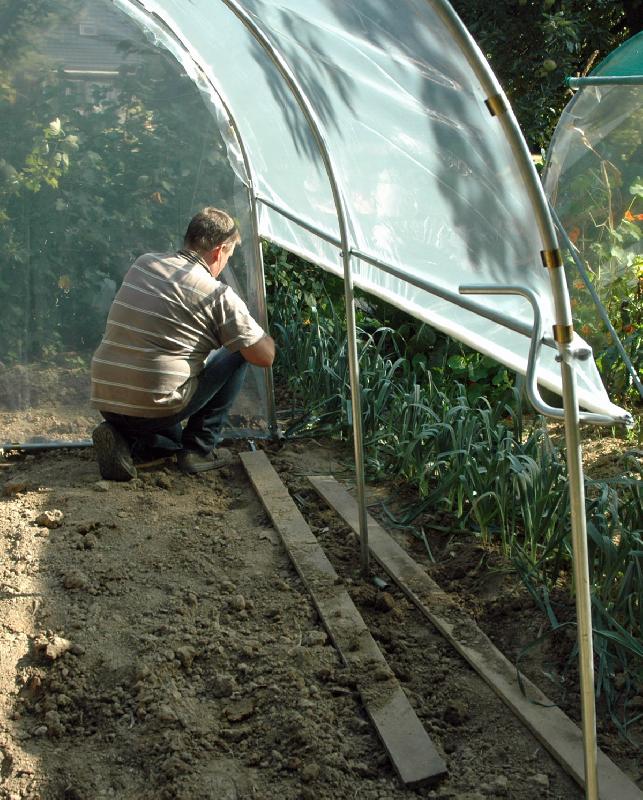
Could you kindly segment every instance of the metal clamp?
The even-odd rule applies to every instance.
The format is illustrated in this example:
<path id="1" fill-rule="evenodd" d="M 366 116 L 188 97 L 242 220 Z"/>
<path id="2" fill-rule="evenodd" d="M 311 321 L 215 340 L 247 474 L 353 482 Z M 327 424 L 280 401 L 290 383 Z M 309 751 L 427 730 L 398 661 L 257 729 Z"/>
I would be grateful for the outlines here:
<path id="1" fill-rule="evenodd" d="M 537 367 L 541 348 L 544 341 L 542 331 L 543 323 L 537 294 L 527 287 L 517 286 L 480 285 L 476 286 L 460 286 L 458 291 L 462 294 L 518 295 L 527 299 L 531 304 L 534 316 L 534 320 L 530 343 L 525 381 L 525 387 L 528 399 L 538 414 L 558 419 L 564 419 L 564 410 L 547 404 L 540 395 L 537 379 Z M 629 424 L 627 419 L 615 418 L 607 415 L 590 412 L 579 412 L 579 421 L 599 425 Z M 572 349 L 569 355 L 580 360 L 588 358 L 586 348 Z"/>
<path id="2" fill-rule="evenodd" d="M 550 250 L 542 250 L 540 254 L 543 266 L 548 269 L 558 269 L 563 267 L 563 260 L 561 252 L 559 249 L 554 249 Z"/>
<path id="3" fill-rule="evenodd" d="M 507 112 L 508 108 L 507 102 L 502 94 L 494 94 L 485 99 L 485 104 L 492 116 L 499 116 Z"/>

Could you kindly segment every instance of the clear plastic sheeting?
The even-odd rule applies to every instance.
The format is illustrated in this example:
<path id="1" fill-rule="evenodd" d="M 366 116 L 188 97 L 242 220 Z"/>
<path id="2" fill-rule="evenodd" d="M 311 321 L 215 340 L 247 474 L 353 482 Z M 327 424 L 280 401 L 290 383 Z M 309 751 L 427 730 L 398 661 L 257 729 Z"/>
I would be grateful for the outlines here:
<path id="1" fill-rule="evenodd" d="M 2 143 L 0 166 L 0 285 L 4 307 L 0 320 L 0 443 L 86 440 L 99 417 L 89 406 L 89 360 L 102 335 L 111 300 L 131 262 L 142 252 L 173 250 L 180 246 L 190 216 L 206 204 L 228 208 L 237 219 L 245 242 L 222 277 L 237 289 L 258 319 L 265 317 L 261 265 L 257 263 L 246 180 L 238 161 L 232 169 L 234 149 L 228 138 L 227 120 L 215 94 L 189 59 L 182 63 L 160 41 L 107 0 L 58 0 L 47 14 L 34 14 L 43 4 L 25 0 L 10 17 L 0 57 L 0 128 Z M 230 418 L 236 431 L 268 432 L 273 414 L 264 371 L 254 369 Z"/>
<path id="2" fill-rule="evenodd" d="M 355 283 L 521 372 L 526 372 L 532 309 L 523 297 L 477 296 L 474 303 L 485 313 L 519 320 L 522 332 L 515 332 L 443 298 L 445 291 L 457 295 L 459 286 L 474 284 L 517 284 L 531 289 L 538 297 L 545 331 L 550 333 L 554 318 L 549 279 L 540 259 L 541 246 L 529 197 L 520 180 L 518 166 L 468 62 L 429 1 L 408 0 L 394 4 L 365 0 L 351 4 L 334 0 L 241 0 L 237 3 L 207 0 L 141 0 L 140 5 L 171 29 L 228 102 L 251 166 L 251 178 L 260 203 L 260 234 L 332 271 L 341 272 L 340 252 L 324 239 L 339 240 L 337 213 L 317 142 L 290 88 L 265 49 L 228 6 L 236 5 L 249 13 L 291 69 L 320 120 L 346 204 L 351 248 L 437 288 L 442 298 L 356 258 L 352 264 Z M 577 365 L 580 402 L 585 408 L 610 414 L 621 414 L 610 402 L 591 359 Z M 551 337 L 544 348 L 538 375 L 540 383 L 560 393 L 560 371 Z"/>
<path id="3" fill-rule="evenodd" d="M 545 190 L 567 233 L 587 267 L 594 288 L 624 337 L 636 333 L 626 304 L 616 305 L 615 299 L 634 295 L 643 271 L 643 34 L 640 34 L 611 53 L 589 76 L 589 83 L 581 86 L 563 112 L 551 141 L 544 178 Z M 583 282 L 570 264 L 569 283 L 574 313 L 583 334 L 598 341 L 606 336 Z M 638 77 L 638 83 L 630 82 L 591 85 L 592 78 L 606 78 L 624 81 Z"/>
<path id="4" fill-rule="evenodd" d="M 643 86 L 586 86 L 579 91 L 562 115 L 550 148 L 544 186 L 566 230 L 592 271 L 599 294 L 606 299 L 614 282 L 625 277 L 635 282 L 637 277 L 632 268 L 635 259 L 643 253 L 640 236 L 628 235 L 628 222 L 636 229 L 643 209 Z"/>
<path id="5" fill-rule="evenodd" d="M 40 436 L 71 439 L 86 436 L 96 419 L 87 406 L 87 362 L 102 332 L 109 303 L 126 269 L 139 252 L 176 248 L 190 214 L 207 203 L 226 207 L 238 218 L 246 246 L 227 273 L 260 320 L 266 312 L 257 233 L 342 275 L 338 208 L 318 139 L 327 147 L 344 204 L 354 283 L 521 372 L 526 370 L 533 311 L 526 299 L 518 296 L 458 296 L 459 287 L 484 284 L 521 287 L 536 296 L 546 338 L 537 376 L 541 384 L 560 393 L 560 371 L 550 331 L 555 318 L 548 272 L 542 266 L 534 206 L 498 116 L 491 115 L 475 72 L 440 12 L 449 6 L 424 0 L 354 0 L 64 0 L 46 6 L 29 0 L 14 6 L 0 53 L 3 155 L 0 164 L 0 278 L 6 306 L 0 322 L 0 409 L 4 440 Z M 266 429 L 272 419 L 272 399 L 263 372 L 254 372 L 235 418 L 239 428 Z M 606 395 L 592 359 L 575 362 L 581 405 L 591 410 L 621 416 Z M 278 65 L 279 58 L 287 65 L 320 124 L 315 132 Z"/>
<path id="6" fill-rule="evenodd" d="M 370 264 L 354 259 L 355 280 L 363 289 L 381 297 L 402 310 L 448 333 L 473 348 L 487 354 L 518 372 L 525 373 L 528 342 L 525 337 L 485 317 L 441 299 L 408 283 L 390 276 Z M 303 257 L 314 261 L 342 278 L 339 249 L 310 235 L 270 209 L 262 213 L 262 229 L 266 237 Z M 577 373 L 578 391 L 588 398 L 588 408 L 598 385 L 601 389 L 598 398 L 602 399 L 605 393 L 596 367 L 591 360 Z M 559 386 L 559 369 L 553 349 L 548 347 L 540 363 L 539 380 L 541 384 L 554 390 Z M 531 308 L 527 306 L 519 311 L 525 315 L 516 319 L 532 322 Z M 620 415 L 619 407 L 600 405 L 601 410 Z M 481 341 L 489 342 L 489 350 L 483 350 Z M 493 313 L 494 309 L 487 306 L 484 310 Z"/>

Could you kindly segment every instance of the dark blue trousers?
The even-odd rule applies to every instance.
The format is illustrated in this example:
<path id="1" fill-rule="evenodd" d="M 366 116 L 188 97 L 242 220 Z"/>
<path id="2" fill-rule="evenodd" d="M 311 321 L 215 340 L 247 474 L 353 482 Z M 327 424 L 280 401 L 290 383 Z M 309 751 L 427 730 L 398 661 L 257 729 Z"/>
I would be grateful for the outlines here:
<path id="1" fill-rule="evenodd" d="M 232 353 L 222 348 L 211 353 L 198 377 L 197 387 L 191 399 L 183 410 L 173 415 L 161 418 L 137 417 L 107 412 L 101 412 L 106 421 L 114 425 L 127 440 L 134 457 L 146 455 L 155 450 L 191 450 L 209 453 L 222 439 L 221 431 L 228 412 L 241 390 L 247 369 L 247 363 L 239 352 Z M 185 427 L 180 424 L 187 419 Z"/>

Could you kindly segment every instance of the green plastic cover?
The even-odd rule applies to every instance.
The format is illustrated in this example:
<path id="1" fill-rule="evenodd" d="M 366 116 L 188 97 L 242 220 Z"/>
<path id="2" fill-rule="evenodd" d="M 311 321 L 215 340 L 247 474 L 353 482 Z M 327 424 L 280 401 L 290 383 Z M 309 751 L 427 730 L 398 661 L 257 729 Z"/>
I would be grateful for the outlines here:
<path id="1" fill-rule="evenodd" d="M 626 41 L 612 52 L 591 71 L 591 76 L 602 77 L 643 76 L 643 32 L 640 32 Z"/>

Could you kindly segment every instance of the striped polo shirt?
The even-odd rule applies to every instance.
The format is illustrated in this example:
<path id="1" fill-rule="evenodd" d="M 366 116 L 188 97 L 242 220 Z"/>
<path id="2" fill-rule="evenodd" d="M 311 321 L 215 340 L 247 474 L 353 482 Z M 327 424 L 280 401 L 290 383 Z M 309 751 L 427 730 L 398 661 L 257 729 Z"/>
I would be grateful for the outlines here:
<path id="1" fill-rule="evenodd" d="M 206 264 L 196 253 L 185 250 L 173 253 L 141 255 L 127 273 L 110 309 L 103 338 L 92 359 L 91 372 L 91 404 L 100 410 L 140 417 L 162 417 L 177 413 L 185 407 L 195 390 L 198 376 L 210 352 L 223 346 L 233 352 L 256 343 L 266 334 L 250 314 L 246 305 L 230 287 L 211 276 Z"/>

